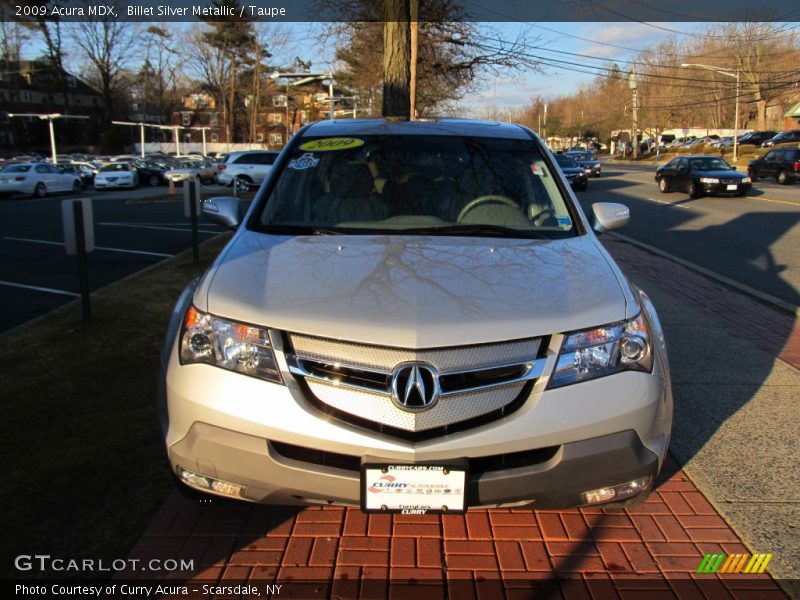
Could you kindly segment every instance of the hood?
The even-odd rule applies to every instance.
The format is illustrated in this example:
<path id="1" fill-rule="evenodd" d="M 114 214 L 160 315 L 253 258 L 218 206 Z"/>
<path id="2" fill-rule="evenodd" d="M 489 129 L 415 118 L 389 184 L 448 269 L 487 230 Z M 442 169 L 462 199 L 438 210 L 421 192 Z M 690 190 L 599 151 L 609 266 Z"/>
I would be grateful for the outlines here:
<path id="1" fill-rule="evenodd" d="M 586 328 L 622 320 L 627 312 L 622 287 L 593 238 L 587 235 L 561 240 L 521 240 L 428 236 L 276 236 L 242 230 L 196 294 L 197 305 L 218 316 L 299 333 L 386 346 L 424 348 L 494 342 Z"/>

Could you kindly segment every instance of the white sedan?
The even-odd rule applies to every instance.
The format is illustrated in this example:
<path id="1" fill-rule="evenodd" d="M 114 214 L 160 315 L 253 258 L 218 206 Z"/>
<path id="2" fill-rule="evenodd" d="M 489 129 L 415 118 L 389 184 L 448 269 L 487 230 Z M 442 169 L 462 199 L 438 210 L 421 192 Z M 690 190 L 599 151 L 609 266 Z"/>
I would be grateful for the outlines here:
<path id="1" fill-rule="evenodd" d="M 96 190 L 108 188 L 124 187 L 131 188 L 135 188 L 139 186 L 138 174 L 135 166 L 130 163 L 124 162 L 116 162 L 103 165 L 95 176 L 94 181 L 94 186 Z"/>
<path id="2" fill-rule="evenodd" d="M 80 178 L 72 170 L 68 170 L 46 163 L 32 163 L 26 162 L 7 165 L 0 172 L 0 196 L 15 194 L 26 194 L 41 198 L 45 197 L 48 193 L 59 192 L 72 192 L 79 193 L 83 188 Z"/>

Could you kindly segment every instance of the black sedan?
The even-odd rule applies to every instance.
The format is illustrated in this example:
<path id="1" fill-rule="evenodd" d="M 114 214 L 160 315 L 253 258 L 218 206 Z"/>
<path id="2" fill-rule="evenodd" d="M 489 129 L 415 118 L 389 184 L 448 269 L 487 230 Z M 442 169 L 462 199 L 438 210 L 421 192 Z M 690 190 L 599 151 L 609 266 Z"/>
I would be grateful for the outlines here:
<path id="1" fill-rule="evenodd" d="M 566 154 L 572 158 L 583 168 L 587 175 L 591 175 L 598 178 L 601 174 L 601 164 L 589 151 L 574 151 L 570 150 Z"/>
<path id="2" fill-rule="evenodd" d="M 135 160 L 133 163 L 138 173 L 138 178 L 141 183 L 145 185 L 155 186 L 167 184 L 167 180 L 165 176 L 165 170 L 158 164 L 152 161 L 140 160 Z"/>
<path id="3" fill-rule="evenodd" d="M 735 168 L 722 159 L 715 156 L 692 155 L 677 157 L 657 169 L 655 179 L 661 192 L 684 191 L 688 193 L 691 198 L 697 198 L 703 195 L 731 195 L 744 196 L 752 189 L 751 180 L 747 174 L 737 172 Z"/>
<path id="4" fill-rule="evenodd" d="M 588 179 L 584 170 L 576 161 L 566 154 L 558 153 L 555 156 L 557 163 L 562 172 L 565 176 L 574 190 L 579 191 L 586 190 L 588 185 Z"/>

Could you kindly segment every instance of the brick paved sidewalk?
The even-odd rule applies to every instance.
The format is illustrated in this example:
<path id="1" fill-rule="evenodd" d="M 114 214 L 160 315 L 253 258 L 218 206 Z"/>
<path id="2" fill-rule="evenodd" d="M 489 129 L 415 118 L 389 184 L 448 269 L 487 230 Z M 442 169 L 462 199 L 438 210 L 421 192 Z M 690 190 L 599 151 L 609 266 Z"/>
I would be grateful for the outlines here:
<path id="1" fill-rule="evenodd" d="M 786 597 L 769 575 L 701 575 L 694 573 L 706 553 L 746 553 L 747 549 L 690 480 L 670 461 L 663 471 L 657 489 L 643 505 L 629 509 L 586 508 L 566 511 L 474 510 L 464 515 L 435 516 L 366 515 L 356 508 L 318 507 L 294 510 L 248 505 L 224 500 L 201 503 L 172 494 L 131 553 L 131 558 L 194 559 L 196 571 L 190 589 L 202 582 L 229 585 L 236 583 L 282 583 L 281 597 L 382 598 L 386 597 L 491 598 L 507 598 L 699 598 L 774 599 Z"/>
<path id="2" fill-rule="evenodd" d="M 787 597 L 769 575 L 695 574 L 705 553 L 747 553 L 747 547 L 693 483 L 670 458 L 653 493 L 643 505 L 630 509 L 589 508 L 561 511 L 471 510 L 464 516 L 364 515 L 360 510 L 331 507 L 292 510 L 250 505 L 218 499 L 202 502 L 172 494 L 131 553 L 131 558 L 194 559 L 196 568 L 188 588 L 199 582 L 227 584 L 253 582 L 282 584 L 281 597 L 383 598 L 387 597 L 440 598 L 644 598 L 767 599 Z M 666 291 L 732 332 L 796 367 L 800 367 L 800 332 L 792 317 L 774 311 L 663 258 L 645 252 L 627 244 L 603 240 L 628 274 L 656 280 Z M 164 583 L 183 581 L 178 572 Z M 143 577 L 143 573 L 127 573 L 120 576 Z"/>

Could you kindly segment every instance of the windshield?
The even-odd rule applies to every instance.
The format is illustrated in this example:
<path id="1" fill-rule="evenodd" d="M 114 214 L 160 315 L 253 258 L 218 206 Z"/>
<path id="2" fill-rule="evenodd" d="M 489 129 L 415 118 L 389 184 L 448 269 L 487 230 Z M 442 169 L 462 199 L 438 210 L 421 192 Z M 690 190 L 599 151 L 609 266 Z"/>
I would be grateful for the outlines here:
<path id="1" fill-rule="evenodd" d="M 722 159 L 713 157 L 705 157 L 707 158 L 690 159 L 690 170 L 697 170 L 706 171 L 713 170 L 730 170 L 731 166 Z"/>
<path id="2" fill-rule="evenodd" d="M 304 138 L 289 158 L 258 219 L 264 230 L 303 233 L 352 233 L 389 232 L 526 237 L 561 237 L 575 235 L 573 218 L 534 140 L 522 140 L 444 136 L 410 136 L 388 135 L 351 138 Z"/>
<path id="3" fill-rule="evenodd" d="M 111 163 L 113 164 L 108 164 L 101 167 L 100 171 L 103 172 L 128 171 L 129 167 L 127 163 Z"/>
<path id="4" fill-rule="evenodd" d="M 570 157 L 576 160 L 587 161 L 593 160 L 593 156 L 591 154 L 587 153 L 578 153 L 572 152 L 574 153 L 570 153 Z"/>

